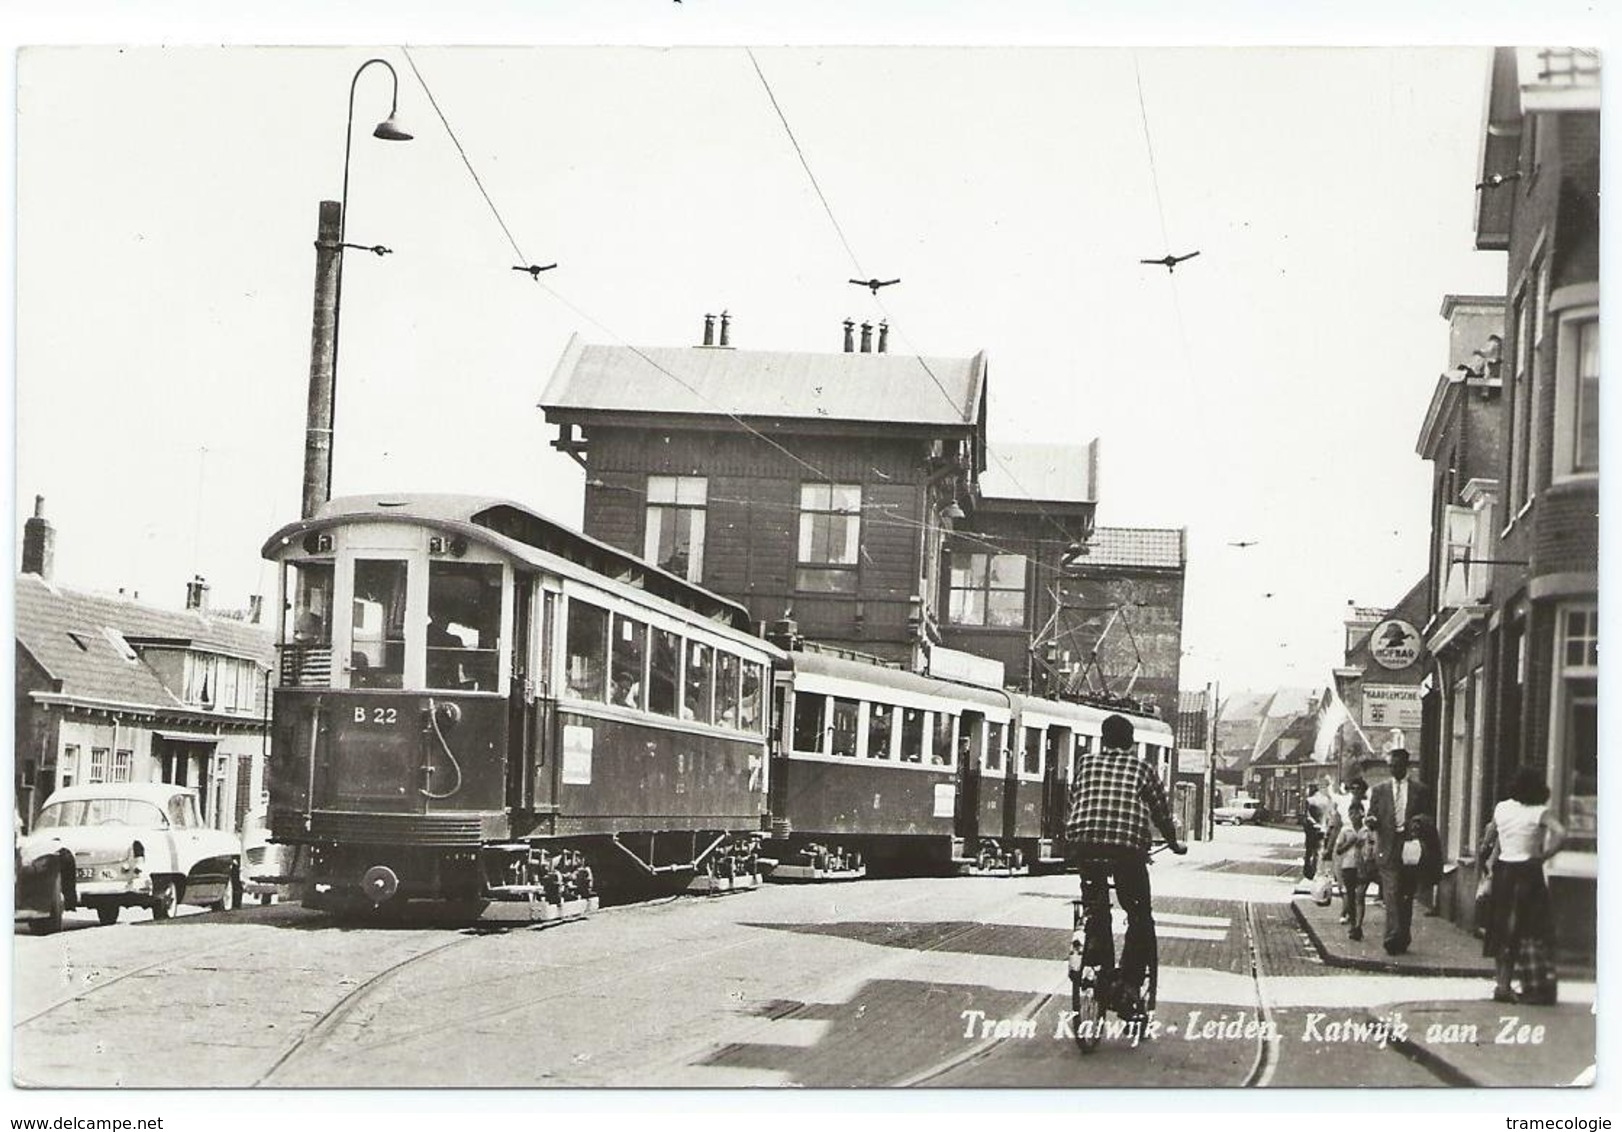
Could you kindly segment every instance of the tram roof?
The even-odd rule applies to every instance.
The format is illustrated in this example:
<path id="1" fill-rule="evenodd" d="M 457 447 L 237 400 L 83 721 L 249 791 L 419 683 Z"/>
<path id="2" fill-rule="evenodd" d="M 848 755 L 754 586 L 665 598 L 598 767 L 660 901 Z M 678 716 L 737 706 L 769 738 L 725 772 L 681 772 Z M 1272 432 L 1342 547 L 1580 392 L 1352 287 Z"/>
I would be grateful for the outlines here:
<path id="1" fill-rule="evenodd" d="M 1169 724 L 1162 720 L 1112 708 L 1072 701 L 1051 700 L 1015 693 L 1011 696 L 1022 712 L 1078 721 L 1099 722 L 1111 714 L 1120 714 L 1132 722 L 1140 740 L 1147 734 L 1163 740 L 1170 739 L 1174 733 Z"/>
<path id="2" fill-rule="evenodd" d="M 797 672 L 856 681 L 875 686 L 907 691 L 923 695 L 956 697 L 967 702 L 1006 709 L 1009 705 L 1009 694 L 1005 692 L 933 678 L 875 663 L 816 652 L 803 651 L 790 653 L 788 658 Z"/>
<path id="3" fill-rule="evenodd" d="M 541 515 L 526 506 L 501 497 L 451 494 L 398 493 L 338 497 L 325 503 L 315 516 L 283 526 L 263 545 L 262 557 L 272 558 L 303 534 L 357 522 L 415 523 L 474 538 L 530 564 L 555 570 L 564 562 L 615 580 L 708 617 L 720 618 L 739 631 L 752 632 L 753 620 L 744 606 L 691 583 L 640 558 Z"/>

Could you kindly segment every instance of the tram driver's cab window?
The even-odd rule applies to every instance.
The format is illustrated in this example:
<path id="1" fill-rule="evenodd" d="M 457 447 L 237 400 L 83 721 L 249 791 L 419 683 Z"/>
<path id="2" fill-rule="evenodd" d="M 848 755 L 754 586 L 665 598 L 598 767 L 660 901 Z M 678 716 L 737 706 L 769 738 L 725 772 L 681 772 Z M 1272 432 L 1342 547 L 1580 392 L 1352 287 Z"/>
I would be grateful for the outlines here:
<path id="1" fill-rule="evenodd" d="M 352 606 L 350 686 L 370 688 L 402 688 L 405 660 L 405 630 L 407 595 L 407 563 L 402 560 L 356 559 L 354 566 L 354 589 Z"/>
<path id="2" fill-rule="evenodd" d="M 502 566 L 495 564 L 433 561 L 429 565 L 428 624 L 426 638 L 426 675 L 429 688 L 471 691 L 498 691 L 499 641 L 502 598 Z"/>
<path id="3" fill-rule="evenodd" d="M 567 695 L 580 699 L 602 701 L 605 697 L 609 615 L 606 610 L 574 599 L 569 605 L 566 639 L 566 661 L 565 682 Z"/>
<path id="4" fill-rule="evenodd" d="M 332 657 L 332 621 L 334 568 L 331 562 L 292 563 L 290 588 L 292 595 L 281 660 L 281 681 L 283 685 L 299 687 L 326 687 L 331 685 Z"/>

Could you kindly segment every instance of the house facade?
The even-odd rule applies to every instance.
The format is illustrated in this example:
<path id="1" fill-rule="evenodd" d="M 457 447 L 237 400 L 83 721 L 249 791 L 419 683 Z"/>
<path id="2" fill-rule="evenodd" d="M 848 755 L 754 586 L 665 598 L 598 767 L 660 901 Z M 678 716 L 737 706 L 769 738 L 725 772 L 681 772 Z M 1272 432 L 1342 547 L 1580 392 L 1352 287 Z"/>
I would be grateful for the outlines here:
<path id="1" fill-rule="evenodd" d="M 58 787 L 99 782 L 167 782 L 195 788 L 204 821 L 211 827 L 240 833 L 261 815 L 268 722 L 268 677 L 272 655 L 271 635 L 259 626 L 207 611 L 206 586 L 199 578 L 188 587 L 188 610 L 166 610 L 125 598 L 96 595 L 63 587 L 50 579 L 49 528 L 38 504 L 25 532 L 24 567 L 15 588 L 15 781 L 18 816 L 30 830 L 44 800 Z"/>

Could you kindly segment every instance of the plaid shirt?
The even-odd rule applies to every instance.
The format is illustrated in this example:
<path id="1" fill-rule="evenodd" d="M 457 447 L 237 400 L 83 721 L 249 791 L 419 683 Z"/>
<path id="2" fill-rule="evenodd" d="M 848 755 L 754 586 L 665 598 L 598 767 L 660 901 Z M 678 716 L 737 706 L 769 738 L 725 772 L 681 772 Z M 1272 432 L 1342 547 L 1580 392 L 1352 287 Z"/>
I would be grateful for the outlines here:
<path id="1" fill-rule="evenodd" d="M 1078 760 L 1065 835 L 1071 849 L 1106 847 L 1124 848 L 1146 853 L 1150 850 L 1150 819 L 1170 842 L 1176 840 L 1175 822 L 1165 790 L 1150 765 L 1132 750 L 1106 749 L 1084 755 Z"/>

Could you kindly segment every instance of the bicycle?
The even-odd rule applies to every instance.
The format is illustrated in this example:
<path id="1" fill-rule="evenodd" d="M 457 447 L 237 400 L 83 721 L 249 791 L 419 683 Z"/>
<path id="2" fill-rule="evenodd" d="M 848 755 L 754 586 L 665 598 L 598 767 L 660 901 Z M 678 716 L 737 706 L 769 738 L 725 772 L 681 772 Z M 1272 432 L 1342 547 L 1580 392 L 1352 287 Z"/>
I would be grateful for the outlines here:
<path id="1" fill-rule="evenodd" d="M 1075 1040 L 1082 1053 L 1089 1054 L 1097 1048 L 1105 1032 L 1106 999 L 1116 987 L 1118 971 L 1104 972 L 1085 962 L 1086 918 L 1083 898 L 1072 899 L 1073 928 L 1067 965 L 1071 985 Z M 1143 1008 L 1142 1015 L 1124 1021 L 1123 1031 L 1132 1035 L 1134 1047 L 1146 1031 L 1155 1007 L 1158 987 L 1158 939 L 1151 936 L 1143 981 L 1137 989 Z M 1149 860 L 1166 848 L 1164 843 L 1151 850 Z M 1108 885 L 1110 892 L 1117 890 L 1113 874 Z"/>

